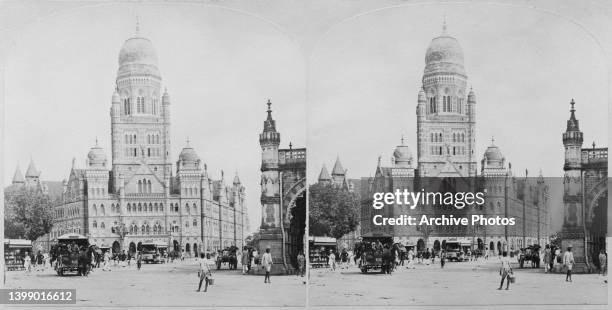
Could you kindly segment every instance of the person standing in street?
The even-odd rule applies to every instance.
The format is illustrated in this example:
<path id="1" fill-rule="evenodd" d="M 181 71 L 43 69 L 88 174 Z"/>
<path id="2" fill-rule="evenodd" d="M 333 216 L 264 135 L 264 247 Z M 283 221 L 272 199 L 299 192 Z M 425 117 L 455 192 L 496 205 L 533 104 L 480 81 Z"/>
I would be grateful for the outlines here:
<path id="1" fill-rule="evenodd" d="M 106 251 L 104 254 L 104 261 L 102 270 L 105 271 L 110 271 L 110 251 Z"/>
<path id="2" fill-rule="evenodd" d="M 297 257 L 298 269 L 298 275 L 301 275 L 299 276 L 304 277 L 305 272 L 305 268 L 306 260 L 304 255 L 302 251 L 300 251 Z"/>
<path id="3" fill-rule="evenodd" d="M 212 274 L 210 267 L 210 254 L 206 253 L 208 254 L 201 253 L 200 255 L 199 264 L 199 269 L 198 273 L 199 279 L 198 293 L 201 289 L 203 281 L 204 282 L 205 282 L 204 292 L 207 292 L 207 289 L 209 284 L 209 280 Z"/>
<path id="4" fill-rule="evenodd" d="M 38 254 L 36 256 L 36 271 L 44 271 L 44 257 L 40 250 L 39 252 L 38 250 Z"/>
<path id="5" fill-rule="evenodd" d="M 445 253 L 446 252 L 442 251 L 440 253 L 440 260 L 441 268 L 444 268 L 445 263 L 446 259 L 445 257 Z"/>
<path id="6" fill-rule="evenodd" d="M 544 257 L 545 273 L 547 273 L 549 272 L 551 268 L 551 264 L 552 256 L 551 250 L 549 245 L 546 245 L 546 247 L 544 253 Z"/>
<path id="7" fill-rule="evenodd" d="M 502 256 L 500 260 L 501 264 L 500 272 L 501 278 L 500 286 L 497 290 L 501 290 L 503 286 L 504 280 L 506 280 L 507 278 L 506 290 L 509 290 L 510 278 L 511 273 L 512 275 L 512 270 L 510 265 L 510 261 L 507 255 L 508 255 L 507 251 L 504 251 Z"/>
<path id="8" fill-rule="evenodd" d="M 136 260 L 137 264 L 137 269 L 140 270 L 142 265 L 142 254 L 143 253 L 139 252 L 138 251 Z"/>
<path id="9" fill-rule="evenodd" d="M 330 251 L 330 253 L 328 257 L 328 264 L 332 271 L 335 271 L 336 263 L 336 259 L 335 255 L 333 251 Z"/>
<path id="10" fill-rule="evenodd" d="M 271 283 L 270 280 L 270 274 L 273 262 L 272 257 L 270 252 L 270 248 L 267 248 L 265 253 L 263 255 L 262 260 L 262 264 L 265 269 L 265 276 L 264 283 Z"/>
<path id="11" fill-rule="evenodd" d="M 248 274 L 249 270 L 250 257 L 248 249 L 245 245 L 243 248 L 241 259 L 242 269 L 242 274 Z"/>
<path id="12" fill-rule="evenodd" d="M 573 266 L 574 262 L 575 264 L 574 257 L 572 251 L 572 247 L 570 244 L 567 249 L 563 256 L 563 264 L 567 271 L 566 276 L 566 282 L 572 282 L 571 274 Z"/>
<path id="13" fill-rule="evenodd" d="M 28 252 L 25 253 L 24 262 L 24 268 L 27 274 L 31 272 L 31 268 L 32 260 Z"/>
<path id="14" fill-rule="evenodd" d="M 601 249 L 598 257 L 600 265 L 599 275 L 600 273 L 602 276 L 606 276 L 607 274 L 607 256 L 604 249 Z"/>

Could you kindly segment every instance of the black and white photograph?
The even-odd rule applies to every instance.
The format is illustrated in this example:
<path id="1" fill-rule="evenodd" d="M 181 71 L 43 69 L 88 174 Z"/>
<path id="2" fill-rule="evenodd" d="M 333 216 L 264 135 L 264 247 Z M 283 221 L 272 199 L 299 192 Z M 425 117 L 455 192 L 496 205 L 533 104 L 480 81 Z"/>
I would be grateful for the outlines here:
<path id="1" fill-rule="evenodd" d="M 6 268 L 4 287 L 14 289 L 76 289 L 76 304 L 81 307 L 266 306 L 304 306 L 306 301 L 303 256 L 305 218 L 305 156 L 304 79 L 302 59 L 293 41 L 269 21 L 238 11 L 220 7 L 161 3 L 105 3 L 93 6 L 74 2 L 50 15 L 44 15 L 17 30 L 7 51 L 4 70 L 5 134 L 4 162 L 5 202 L 4 252 Z M 40 9 L 55 9 L 59 4 L 52 3 L 32 5 Z"/>
<path id="2" fill-rule="evenodd" d="M 541 305 L 543 309 L 561 305 L 605 305 L 607 301 L 606 252 L 607 200 L 608 83 L 605 54 L 596 39 L 577 24 L 558 16 L 529 8 L 482 3 L 419 4 L 374 10 L 343 21 L 321 38 L 311 57 L 308 112 L 310 257 L 309 305 L 314 306 L 452 306 Z M 470 206 L 447 207 L 432 201 L 408 207 L 402 199 L 390 202 L 382 195 L 399 193 L 481 195 L 482 201 Z"/>
<path id="3" fill-rule="evenodd" d="M 612 3 L 604 0 L 137 0 L 0 0 L 0 172 L 3 266 L 0 305 L 7 308 L 91 309 L 175 308 L 226 309 L 608 309 L 612 291 L 608 272 L 612 222 L 608 196 L 608 155 L 612 94 Z"/>

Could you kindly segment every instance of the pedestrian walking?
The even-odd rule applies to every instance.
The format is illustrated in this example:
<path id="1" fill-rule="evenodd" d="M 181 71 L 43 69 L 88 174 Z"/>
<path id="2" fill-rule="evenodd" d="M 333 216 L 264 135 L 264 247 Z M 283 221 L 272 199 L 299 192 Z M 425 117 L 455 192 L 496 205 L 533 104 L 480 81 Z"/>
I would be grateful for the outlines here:
<path id="1" fill-rule="evenodd" d="M 209 282 L 212 277 L 212 272 L 210 266 L 211 262 L 210 258 L 210 254 L 208 252 L 207 254 L 201 253 L 200 255 L 198 275 L 199 279 L 198 293 L 201 289 L 203 281 L 204 282 L 205 282 L 204 292 L 207 292 L 207 287 L 208 289 Z"/>
<path id="2" fill-rule="evenodd" d="M 571 245 L 567 247 L 567 251 L 564 253 L 563 258 L 563 266 L 565 267 L 567 271 L 566 276 L 566 282 L 572 282 L 571 274 L 574 263 L 575 263 L 574 258 L 572 251 L 572 247 Z"/>
<path id="3" fill-rule="evenodd" d="M 445 268 L 444 267 L 446 259 L 445 256 L 445 252 L 443 251 L 441 252 L 440 253 L 440 260 L 441 268 Z"/>
<path id="4" fill-rule="evenodd" d="M 497 290 L 501 290 L 503 286 L 504 280 L 506 280 L 507 278 L 506 290 L 509 290 L 510 278 L 513 272 L 511 267 L 510 265 L 510 261 L 507 255 L 508 255 L 507 251 L 504 251 L 502 256 L 500 260 L 501 264 L 500 272 L 501 278 L 500 286 Z"/>
<path id="5" fill-rule="evenodd" d="M 265 253 L 263 255 L 262 260 L 262 264 L 265 269 L 265 276 L 264 283 L 271 283 L 270 280 L 270 272 L 273 264 L 272 257 L 270 252 L 270 248 L 267 248 Z"/>

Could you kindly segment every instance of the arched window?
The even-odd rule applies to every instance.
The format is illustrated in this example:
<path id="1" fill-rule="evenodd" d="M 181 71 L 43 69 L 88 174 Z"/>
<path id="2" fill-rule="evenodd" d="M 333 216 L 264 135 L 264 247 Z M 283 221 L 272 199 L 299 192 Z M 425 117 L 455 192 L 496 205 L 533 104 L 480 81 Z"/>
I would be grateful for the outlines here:
<path id="1" fill-rule="evenodd" d="M 138 203 L 138 212 L 142 212 L 142 207 L 141 203 Z"/>
<path id="2" fill-rule="evenodd" d="M 138 180 L 138 193 L 142 193 L 143 192 L 142 188 L 143 190 L 142 185 L 142 181 L 140 180 Z"/>
<path id="3" fill-rule="evenodd" d="M 193 227 L 197 227 L 197 219 L 193 219 Z"/>
<path id="4" fill-rule="evenodd" d="M 105 225 L 104 222 L 101 222 L 100 227 L 101 229 L 105 229 Z"/>
<path id="5" fill-rule="evenodd" d="M 97 216 L 97 208 L 95 204 L 93 204 L 93 210 L 92 208 L 93 212 L 93 215 L 96 216 Z"/>
<path id="6" fill-rule="evenodd" d="M 147 235 L 150 234 L 150 227 L 147 223 L 146 228 L 146 233 Z"/>
<path id="7" fill-rule="evenodd" d="M 163 212 L 164 211 L 163 204 L 164 203 L 160 203 L 160 212 Z"/>
<path id="8" fill-rule="evenodd" d="M 157 203 L 154 203 L 154 211 L 157 212 L 159 211 L 159 208 Z"/>
<path id="9" fill-rule="evenodd" d="M 195 203 L 192 205 L 194 214 L 197 214 L 198 213 L 198 209 L 196 204 Z"/>
<path id="10" fill-rule="evenodd" d="M 105 209 L 103 203 L 100 207 L 100 212 L 103 217 L 105 214 Z"/>
<path id="11" fill-rule="evenodd" d="M 190 209 L 188 204 L 186 202 L 185 208 L 186 214 L 189 214 L 190 213 Z"/>
<path id="12" fill-rule="evenodd" d="M 131 205 L 129 202 L 127 205 L 127 212 L 131 212 Z"/>
<path id="13" fill-rule="evenodd" d="M 149 179 L 147 182 L 148 189 L 148 193 L 151 193 L 152 191 L 152 187 L 151 182 Z"/>
<path id="14" fill-rule="evenodd" d="M 146 231 L 144 223 L 141 227 L 141 234 L 143 234 L 143 236 L 146 232 Z"/>
<path id="15" fill-rule="evenodd" d="M 153 207 L 152 203 L 149 203 L 149 212 L 153 212 Z"/>
<path id="16" fill-rule="evenodd" d="M 177 214 L 179 211 L 179 205 L 180 204 L 176 203 L 174 205 L 175 210 L 174 210 Z"/>
<path id="17" fill-rule="evenodd" d="M 94 219 L 92 226 L 93 228 L 97 228 L 97 223 Z"/>

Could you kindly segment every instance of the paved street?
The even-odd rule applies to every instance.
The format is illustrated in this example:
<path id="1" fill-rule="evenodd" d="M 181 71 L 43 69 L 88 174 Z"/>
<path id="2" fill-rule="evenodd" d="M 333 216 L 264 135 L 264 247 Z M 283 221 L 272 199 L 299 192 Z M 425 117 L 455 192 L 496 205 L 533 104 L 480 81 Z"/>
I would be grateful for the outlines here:
<path id="1" fill-rule="evenodd" d="M 332 306 L 410 306 L 421 307 L 426 305 L 437 306 L 443 309 L 450 305 L 481 306 L 488 310 L 493 305 L 508 305 L 509 309 L 516 309 L 519 305 L 542 304 L 541 309 L 551 309 L 563 304 L 582 305 L 601 305 L 607 303 L 607 286 L 600 275 L 574 275 L 572 283 L 564 282 L 565 274 L 546 274 L 541 270 L 515 268 L 516 283 L 512 284 L 509 291 L 503 290 L 499 291 L 498 259 L 494 258 L 487 261 L 471 262 L 450 262 L 441 270 L 438 260 L 435 265 L 416 264 L 416 269 L 408 269 L 401 267 L 391 275 L 377 274 L 363 274 L 354 266 L 347 269 L 333 271 L 318 269 L 312 270 L 309 285 L 310 306 L 318 306 L 323 309 Z M 565 309 L 579 309 L 576 305 Z M 606 305 L 593 308 L 606 309 Z"/>
<path id="2" fill-rule="evenodd" d="M 305 278 L 293 276 L 273 276 L 270 284 L 263 284 L 263 276 L 242 276 L 239 270 L 232 271 L 226 270 L 214 271 L 215 285 L 209 287 L 208 292 L 196 292 L 198 282 L 197 271 L 199 265 L 192 259 L 182 262 L 154 265 L 143 264 L 142 269 L 115 267 L 109 272 L 97 269 L 87 277 L 74 276 L 58 277 L 53 270 L 27 275 L 21 271 L 7 272 L 5 288 L 71 288 L 77 290 L 77 306 L 84 307 L 89 306 L 116 307 L 139 306 L 174 307 L 178 306 L 205 307 L 239 306 L 282 307 L 304 306 L 306 301 L 306 285 L 302 283 Z"/>

